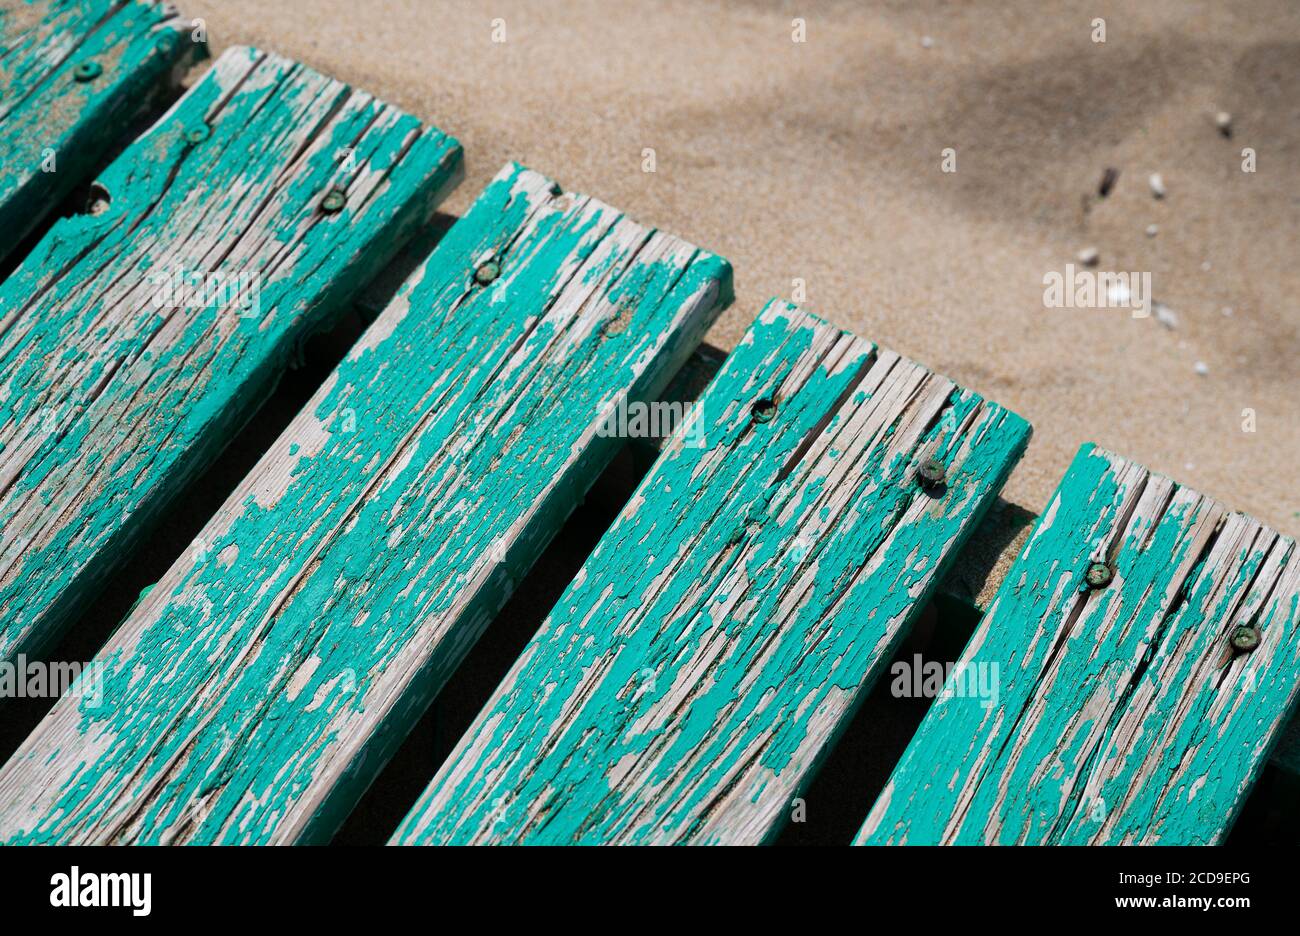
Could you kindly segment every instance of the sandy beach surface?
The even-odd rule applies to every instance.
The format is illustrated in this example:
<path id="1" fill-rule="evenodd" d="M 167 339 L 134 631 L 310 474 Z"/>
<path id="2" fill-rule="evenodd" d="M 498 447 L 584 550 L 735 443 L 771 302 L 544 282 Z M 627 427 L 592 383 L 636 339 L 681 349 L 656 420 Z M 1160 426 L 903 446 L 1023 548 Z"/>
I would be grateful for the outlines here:
<path id="1" fill-rule="evenodd" d="M 183 12 L 205 19 L 214 55 L 238 42 L 280 52 L 401 106 L 459 138 L 467 153 L 467 179 L 444 208 L 460 214 L 503 163 L 512 158 L 732 260 L 738 299 L 710 334 L 711 343 L 730 348 L 768 297 L 790 297 L 802 279 L 808 308 L 841 326 L 889 346 L 1018 411 L 1035 425 L 1034 441 L 1006 491 L 1008 501 L 1038 513 L 1081 442 L 1096 441 L 1295 535 L 1300 529 L 1300 7 L 1284 0 L 1093 2 L 710 2 L 663 3 L 385 0 L 183 0 Z M 1125 308 L 1046 308 L 1043 280 L 1092 247 L 1100 270 L 1148 273 L 1159 314 L 1137 319 Z M 1107 197 L 1098 193 L 1107 168 L 1119 171 Z M 1166 196 L 1152 196 L 1150 174 L 1160 173 Z M 1215 123 L 1220 111 L 1232 115 L 1228 134 Z M 1244 149 L 1254 151 L 1254 172 L 1243 171 Z M 654 150 L 655 172 L 644 172 L 646 148 Z M 1096 18 L 1105 19 L 1105 42 L 1097 42 Z M 799 18 L 807 41 L 794 42 Z"/>

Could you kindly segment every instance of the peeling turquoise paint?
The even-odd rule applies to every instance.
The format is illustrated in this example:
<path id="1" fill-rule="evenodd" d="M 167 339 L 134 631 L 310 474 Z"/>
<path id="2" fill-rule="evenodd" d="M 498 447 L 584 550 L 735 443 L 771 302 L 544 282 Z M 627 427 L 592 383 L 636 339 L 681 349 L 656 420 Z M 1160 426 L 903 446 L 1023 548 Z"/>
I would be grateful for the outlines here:
<path id="1" fill-rule="evenodd" d="M 519 166 L 508 166 L 453 228 L 200 537 L 203 554 L 178 563 L 106 647 L 105 707 L 90 709 L 61 702 L 0 774 L 0 811 L 0 838 L 10 842 L 267 843 L 327 839 L 619 444 L 590 435 L 603 406 L 624 392 L 641 399 L 663 385 L 731 297 L 727 262 L 633 224 L 608 207 L 551 192 L 552 185 Z M 623 328 L 614 334 L 588 319 L 603 308 L 584 300 L 579 321 L 569 317 L 581 291 L 612 298 Z M 487 288 L 474 284 L 473 270 L 489 256 L 500 265 L 501 275 Z M 647 244 L 672 246 L 653 259 L 635 256 Z M 46 794 L 26 778 L 28 770 L 44 774 Z"/>
<path id="2" fill-rule="evenodd" d="M 953 416 L 926 427 L 914 446 L 888 454 L 897 422 L 865 447 L 846 429 L 855 462 L 835 485 L 814 473 L 835 471 L 845 445 L 832 446 L 819 458 L 805 458 L 809 446 L 824 443 L 861 413 L 871 396 L 856 387 L 876 360 L 875 349 L 784 303 L 773 302 L 753 324 L 699 403 L 708 427 L 706 448 L 670 445 L 392 840 L 402 844 L 493 842 L 559 843 L 760 841 L 773 837 L 785 820 L 789 801 L 804 786 L 937 581 L 937 575 L 981 515 L 1020 455 L 1030 432 L 1022 419 L 955 388 L 942 405 Z M 910 479 L 921 449 L 954 461 L 949 494 L 905 524 L 899 517 L 922 496 Z M 757 763 L 741 794 L 755 809 L 723 806 L 742 773 Z M 777 400 L 777 414 L 768 423 L 751 420 L 751 403 L 763 397 Z M 834 365 L 825 357 L 831 340 L 847 343 Z M 874 555 L 880 567 L 861 576 L 862 563 Z M 956 432 L 979 409 L 974 429 Z M 841 495 L 848 501 L 832 508 L 826 499 Z"/>
<path id="3" fill-rule="evenodd" d="M 934 704 L 864 826 L 859 841 L 870 844 L 995 843 L 1017 844 L 1154 843 L 1200 844 L 1222 841 L 1296 699 L 1300 643 L 1294 544 L 1239 514 L 1228 514 L 1213 502 L 1088 445 L 1081 449 L 963 656 L 964 663 L 997 663 L 1003 677 L 999 703 L 988 708 L 968 699 Z M 1258 651 L 1234 658 L 1225 654 L 1227 636 L 1255 605 L 1264 638 Z M 1109 557 L 1117 578 L 1105 589 L 1090 592 L 1082 578 L 1090 562 Z"/>
<path id="4" fill-rule="evenodd" d="M 159 514 L 218 453 L 273 388 L 301 341 L 346 309 L 351 299 L 430 215 L 448 186 L 459 177 L 461 149 L 454 140 L 383 104 L 289 61 L 245 48 L 231 49 L 173 109 L 115 160 L 99 179 L 112 203 L 102 215 L 68 217 L 56 223 L 0 289 L 0 477 L 4 479 L 0 513 L 0 658 L 39 655 L 94 595 Z M 260 277 L 260 314 L 241 316 L 238 308 L 156 308 L 151 276 L 178 269 L 187 272 L 241 272 Z M 323 217 L 316 204 L 329 185 L 352 186 L 356 202 L 337 215 Z M 193 145 L 183 131 L 201 121 L 212 128 L 208 139 Z M 355 152 L 350 165 L 338 156 L 345 144 Z"/>
<path id="5" fill-rule="evenodd" d="M 94 169 L 106 149 L 123 133 L 132 118 L 142 113 L 184 65 L 206 56 L 206 45 L 194 45 L 189 28 L 160 4 L 117 0 L 24 0 L 0 10 L 0 168 L 0 259 L 2 259 Z M 81 63 L 96 63 L 101 71 L 92 81 L 77 81 L 73 75 Z"/>

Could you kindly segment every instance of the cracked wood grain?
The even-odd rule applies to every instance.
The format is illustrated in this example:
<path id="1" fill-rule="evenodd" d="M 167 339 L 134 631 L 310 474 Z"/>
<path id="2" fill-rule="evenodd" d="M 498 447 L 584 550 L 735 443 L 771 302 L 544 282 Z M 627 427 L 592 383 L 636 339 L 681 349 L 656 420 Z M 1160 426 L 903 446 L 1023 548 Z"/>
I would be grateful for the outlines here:
<path id="1" fill-rule="evenodd" d="M 184 66 L 206 54 L 206 46 L 192 44 L 189 24 L 165 4 L 118 0 L 41 0 L 6 4 L 0 15 L 0 170 L 0 260 L 10 253 L 26 235 L 84 179 L 133 118 L 144 113 L 162 92 L 175 85 Z M 76 69 L 84 63 L 94 63 L 101 71 L 91 80 L 77 81 Z"/>
<path id="2" fill-rule="evenodd" d="M 620 444 L 598 433 L 606 412 L 626 395 L 639 400 L 657 394 L 730 299 L 730 266 L 670 235 L 642 227 L 595 199 L 565 193 L 533 171 L 507 165 L 407 283 L 201 533 L 195 550 L 175 563 L 98 656 L 107 669 L 100 705 L 65 696 L 0 772 L 0 839 L 8 842 L 277 843 L 327 839 Z M 474 272 L 490 260 L 500 275 L 484 286 Z"/>
<path id="3" fill-rule="evenodd" d="M 158 515 L 215 456 L 270 391 L 300 342 L 330 321 L 418 227 L 459 176 L 460 149 L 454 140 L 379 101 L 277 56 L 239 47 L 228 51 L 196 86 L 110 166 L 99 182 L 112 201 L 104 213 L 61 219 L 0 288 L 0 659 L 39 655 L 93 596 Z M 246 276 L 245 303 L 220 301 L 205 305 L 161 288 L 169 276 Z M 347 207 L 334 215 L 321 210 L 322 195 L 332 186 L 347 189 Z"/>
<path id="4" fill-rule="evenodd" d="M 687 445 L 694 433 L 679 430 L 504 681 L 394 836 L 396 843 L 753 843 L 769 840 L 938 582 L 941 572 L 994 496 L 1028 441 L 1028 423 L 919 366 L 775 300 L 759 316 L 703 395 L 695 417 L 705 425 L 704 446 Z M 916 486 L 916 467 L 929 454 L 946 462 L 948 486 L 933 497 Z M 771 420 L 755 421 L 750 408 L 764 398 L 777 405 Z"/>
<path id="5" fill-rule="evenodd" d="M 1192 490 L 1089 444 L 1079 452 L 963 654 L 962 664 L 998 665 L 1001 678 L 997 702 L 955 697 L 934 704 L 860 831 L 859 843 L 1202 844 L 1222 842 L 1296 703 L 1300 658 L 1300 565 L 1294 542 Z M 1081 584 L 1090 561 L 1110 560 L 1116 576 L 1108 587 L 1092 591 Z M 1233 655 L 1228 636 L 1240 625 L 1259 628 L 1259 648 Z"/>

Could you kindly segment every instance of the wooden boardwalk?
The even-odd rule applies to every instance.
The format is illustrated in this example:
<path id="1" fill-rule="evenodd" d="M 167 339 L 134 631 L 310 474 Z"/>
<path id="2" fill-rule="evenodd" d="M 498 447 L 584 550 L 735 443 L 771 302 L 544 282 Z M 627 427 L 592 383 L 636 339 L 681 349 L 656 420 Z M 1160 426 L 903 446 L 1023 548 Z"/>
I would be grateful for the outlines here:
<path id="1" fill-rule="evenodd" d="M 1198 844 L 1223 840 L 1300 693 L 1300 570 L 1295 543 L 1195 492 L 1102 450 L 1085 445 L 1059 487 L 950 678 L 950 696 L 934 705 L 860 832 L 862 843 Z M 988 667 L 996 667 L 1001 692 L 995 701 L 962 689 Z"/>
<path id="2" fill-rule="evenodd" d="M 184 63 L 205 52 L 205 46 L 192 44 L 189 26 L 163 4 L 113 0 L 87 0 L 78 4 L 41 0 L 8 5 L 0 14 L 0 87 L 4 88 L 0 116 L 0 260 L 4 257 L 92 171 L 97 157 L 125 133 L 129 123 L 172 85 Z"/>
<path id="3" fill-rule="evenodd" d="M 104 211 L 59 220 L 0 289 L 0 660 L 43 652 L 180 491 L 208 463 L 264 399 L 304 338 L 330 322 L 430 214 L 459 171 L 460 149 L 455 141 L 370 97 L 277 56 L 239 47 L 226 53 L 197 85 L 102 174 L 98 183 L 109 201 Z M 346 203 L 330 212 L 327 197 Z"/>
<path id="4" fill-rule="evenodd" d="M 354 350 L 200 534 L 204 548 L 178 562 L 110 641 L 100 657 L 108 672 L 102 700 L 92 709 L 71 698 L 62 701 L 0 773 L 0 839 L 8 841 L 283 843 L 327 839 L 611 456 L 616 442 L 596 433 L 607 411 L 624 397 L 643 399 L 657 393 L 731 297 L 727 264 L 679 240 L 637 225 L 595 199 L 564 193 L 541 175 L 508 165 L 362 337 Z"/>
<path id="5" fill-rule="evenodd" d="M 1022 452 L 1030 432 L 1023 420 L 900 357 L 828 325 L 782 302 L 770 303 L 698 403 L 694 425 L 680 430 L 398 834 L 399 842 L 500 842 L 757 843 L 769 839 L 787 820 L 795 798 L 922 607 L 944 569 Z M 917 474 L 941 462 L 946 481 L 928 487 Z"/>
<path id="6" fill-rule="evenodd" d="M 0 768 L 0 843 L 299 843 L 328 842 L 605 467 L 631 437 L 654 464 L 445 763 L 424 765 L 423 793 L 392 836 L 393 843 L 763 843 L 781 834 L 899 646 L 958 563 L 1029 441 L 1030 425 L 994 402 L 781 300 L 772 300 L 718 369 L 692 366 L 692 354 L 733 293 L 726 260 L 510 163 L 429 251 L 431 214 L 461 175 L 461 147 L 449 136 L 365 94 L 271 53 L 235 47 L 110 162 L 105 153 L 204 51 L 178 16 L 156 3 L 42 0 L 0 12 L 0 253 L 17 266 L 0 284 L 0 662 L 44 659 L 257 409 L 309 335 L 332 326 L 399 253 L 411 271 L 339 365 L 99 651 L 76 689 L 62 697 Z M 1293 540 L 1118 455 L 1086 445 L 1066 474 L 879 798 L 860 793 L 861 844 L 1223 842 L 1267 763 L 1300 770 L 1300 745 L 1284 736 L 1300 695 L 1300 558 Z M 99 169 L 86 210 L 39 226 Z M 654 410 L 665 393 L 688 406 Z"/>

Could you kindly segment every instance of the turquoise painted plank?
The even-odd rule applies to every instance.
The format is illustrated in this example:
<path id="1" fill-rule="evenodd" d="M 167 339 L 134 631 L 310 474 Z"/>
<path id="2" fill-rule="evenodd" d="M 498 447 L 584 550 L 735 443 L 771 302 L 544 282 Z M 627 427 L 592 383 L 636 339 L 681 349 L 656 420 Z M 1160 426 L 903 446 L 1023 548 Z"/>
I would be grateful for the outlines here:
<path id="1" fill-rule="evenodd" d="M 39 655 L 93 596 L 162 509 L 207 465 L 269 392 L 299 343 L 313 330 L 327 325 L 429 215 L 460 170 L 460 148 L 453 140 L 361 92 L 276 56 L 238 47 L 227 52 L 194 88 L 112 164 L 99 180 L 111 203 L 103 213 L 61 219 L 0 288 L 0 659 Z M 346 189 L 346 206 L 334 214 L 323 208 L 328 190 Z"/>
<path id="2" fill-rule="evenodd" d="M 861 843 L 1205 844 L 1223 841 L 1296 702 L 1300 675 L 1300 565 L 1294 541 L 1140 466 L 1087 444 L 1078 454 L 959 661 L 949 698 L 935 702 L 860 831 Z M 1000 692 L 993 705 L 959 690 L 960 681 L 981 668 L 999 673 Z M 1103 588 L 1089 588 L 1084 578 L 1093 562 L 1109 563 L 1114 578 Z M 1233 651 L 1230 641 L 1239 628 L 1253 628 L 1259 644 L 1252 652 Z"/>
<path id="3" fill-rule="evenodd" d="M 535 172 L 508 165 L 411 277 L 325 384 L 101 652 L 105 673 L 99 705 L 69 696 L 60 701 L 0 773 L 0 840 L 9 842 L 278 843 L 327 840 L 621 442 L 597 433 L 606 413 L 623 398 L 643 399 L 658 393 L 730 298 L 730 269 L 724 261 L 666 234 L 644 228 L 594 199 L 565 193 Z"/>
<path id="4" fill-rule="evenodd" d="M 0 260 L 10 253 L 36 225 L 91 173 L 106 150 L 161 93 L 175 84 L 183 67 L 206 54 L 206 44 L 193 44 L 190 25 L 166 5 L 135 0 L 16 0 L 0 8 Z"/>
<path id="5" fill-rule="evenodd" d="M 772 301 L 755 322 L 702 396 L 692 424 L 681 427 L 504 681 L 394 836 L 395 843 L 758 843 L 778 833 L 808 781 L 941 578 L 942 572 L 999 489 L 1029 439 L 1025 421 L 905 359 L 846 333 L 784 302 Z M 917 483 L 918 466 L 929 457 L 946 464 L 947 486 L 926 491 Z"/>

